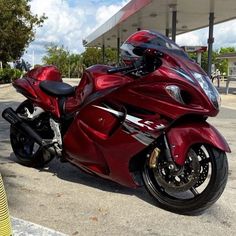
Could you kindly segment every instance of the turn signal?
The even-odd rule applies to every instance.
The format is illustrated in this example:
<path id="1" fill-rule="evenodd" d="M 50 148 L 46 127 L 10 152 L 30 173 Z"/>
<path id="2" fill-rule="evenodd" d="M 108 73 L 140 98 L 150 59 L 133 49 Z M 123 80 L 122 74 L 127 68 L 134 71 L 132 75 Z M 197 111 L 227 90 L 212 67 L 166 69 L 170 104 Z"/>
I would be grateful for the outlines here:
<path id="1" fill-rule="evenodd" d="M 185 104 L 183 100 L 181 95 L 180 88 L 178 86 L 174 85 L 168 85 L 167 87 L 166 85 L 166 90 L 171 97 L 180 103 Z"/>

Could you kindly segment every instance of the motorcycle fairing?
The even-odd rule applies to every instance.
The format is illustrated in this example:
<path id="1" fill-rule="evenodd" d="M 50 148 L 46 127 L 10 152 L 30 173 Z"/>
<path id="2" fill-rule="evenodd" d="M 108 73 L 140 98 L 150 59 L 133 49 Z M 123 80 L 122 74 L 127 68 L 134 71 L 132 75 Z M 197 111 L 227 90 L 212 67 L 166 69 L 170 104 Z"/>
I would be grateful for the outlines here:
<path id="1" fill-rule="evenodd" d="M 171 127 L 167 133 L 167 137 L 169 142 L 169 146 L 171 147 L 171 153 L 173 158 L 176 163 L 180 165 L 184 165 L 186 158 L 187 153 L 190 147 L 195 144 L 206 143 L 226 152 L 231 152 L 229 146 L 224 137 L 220 134 L 218 130 L 208 123 L 206 122 L 189 122 L 187 123 L 182 123 L 179 125 Z"/>
<path id="2" fill-rule="evenodd" d="M 133 113 L 128 110 L 128 112 L 122 104 L 116 103 L 109 94 L 108 96 L 95 103 L 88 104 L 79 111 L 64 137 L 64 148 L 66 157 L 75 164 L 81 167 L 85 167 L 89 170 L 101 176 L 112 180 L 126 186 L 135 187 L 136 185 L 129 171 L 129 164 L 131 159 L 137 154 L 141 152 L 144 148 L 152 143 L 160 136 L 161 132 L 165 127 L 164 122 L 168 122 L 153 112 L 151 115 L 146 111 L 140 111 L 141 115 L 136 114 L 137 110 Z"/>
<path id="3" fill-rule="evenodd" d="M 105 178 L 111 179 L 119 183 L 127 186 L 136 187 L 136 186 L 129 172 L 129 160 L 146 146 L 144 145 L 122 130 L 119 125 L 110 136 L 107 131 L 102 132 L 103 124 L 101 124 L 97 127 L 93 126 L 97 123 L 102 123 L 104 118 L 112 122 L 108 122 L 105 124 L 109 130 L 110 125 L 110 131 L 119 124 L 119 119 L 109 113 L 97 108 L 97 118 L 94 120 L 90 117 L 84 118 L 83 116 L 77 115 L 74 121 L 68 130 L 64 137 L 64 143 L 65 157 L 78 166 L 86 167 L 89 170 Z M 96 109 L 96 108 L 88 108 L 91 109 Z"/>
<path id="4" fill-rule="evenodd" d="M 85 70 L 79 84 L 76 88 L 74 96 L 67 98 L 67 99 L 64 106 L 65 112 L 66 113 L 71 113 L 76 111 L 79 110 L 81 105 L 88 100 L 91 100 L 90 97 L 98 95 L 103 95 L 100 93 L 106 93 L 106 91 L 110 91 L 111 93 L 112 89 L 114 89 L 119 87 L 125 84 L 127 84 L 133 81 L 133 79 L 127 76 L 125 76 L 119 73 L 117 74 L 109 74 L 108 75 L 107 70 L 111 68 L 111 67 L 103 65 L 94 65 Z"/>
<path id="5" fill-rule="evenodd" d="M 62 82 L 61 74 L 58 69 L 54 66 L 40 66 L 28 71 L 25 75 L 25 77 L 33 79 L 39 81 L 49 80 L 52 81 Z"/>
<path id="6" fill-rule="evenodd" d="M 25 97 L 29 99 L 37 105 L 47 111 L 50 111 L 55 117 L 60 118 L 61 114 L 57 97 L 50 96 L 41 90 L 39 86 L 40 81 L 32 78 L 27 77 L 23 77 L 23 78 L 17 80 L 12 83 L 18 92 L 22 93 Z"/>

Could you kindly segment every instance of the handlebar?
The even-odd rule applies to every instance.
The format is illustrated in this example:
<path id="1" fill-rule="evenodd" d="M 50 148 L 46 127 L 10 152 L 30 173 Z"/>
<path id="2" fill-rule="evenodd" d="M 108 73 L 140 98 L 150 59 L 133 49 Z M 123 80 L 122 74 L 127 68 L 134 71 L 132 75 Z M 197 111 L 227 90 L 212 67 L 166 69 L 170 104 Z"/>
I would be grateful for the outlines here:
<path id="1" fill-rule="evenodd" d="M 136 68 L 134 66 L 130 66 L 128 67 L 117 67 L 109 69 L 107 71 L 109 74 L 121 72 L 130 71 Z"/>

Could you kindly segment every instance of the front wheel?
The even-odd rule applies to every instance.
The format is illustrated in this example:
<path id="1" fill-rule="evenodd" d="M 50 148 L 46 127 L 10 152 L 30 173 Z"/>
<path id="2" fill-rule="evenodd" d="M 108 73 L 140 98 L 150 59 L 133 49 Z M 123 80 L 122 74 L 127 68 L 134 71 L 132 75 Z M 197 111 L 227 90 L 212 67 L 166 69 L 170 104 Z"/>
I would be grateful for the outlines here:
<path id="1" fill-rule="evenodd" d="M 174 174 L 171 171 L 168 167 L 165 157 L 161 155 L 158 158 L 158 164 L 156 168 L 150 168 L 148 159 L 144 167 L 142 173 L 144 184 L 147 190 L 156 201 L 159 206 L 170 211 L 182 214 L 195 214 L 203 211 L 212 205 L 222 194 L 227 182 L 228 174 L 228 164 L 226 156 L 224 152 L 207 145 L 194 145 L 189 151 L 184 166 L 179 168 L 179 171 Z"/>

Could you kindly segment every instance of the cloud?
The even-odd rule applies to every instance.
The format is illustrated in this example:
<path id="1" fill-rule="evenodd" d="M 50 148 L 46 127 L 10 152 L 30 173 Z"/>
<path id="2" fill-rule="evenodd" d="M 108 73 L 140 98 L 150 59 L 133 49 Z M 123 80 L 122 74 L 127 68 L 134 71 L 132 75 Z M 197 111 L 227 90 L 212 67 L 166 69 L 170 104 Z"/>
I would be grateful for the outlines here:
<path id="1" fill-rule="evenodd" d="M 214 50 L 218 50 L 222 47 L 235 47 L 236 49 L 236 20 L 230 20 L 232 21 L 225 22 L 214 26 Z M 199 46 L 197 45 L 203 46 L 207 46 L 208 36 L 208 27 L 203 29 L 191 32 L 177 36 L 177 43 L 181 45 L 182 46 Z"/>
<path id="2" fill-rule="evenodd" d="M 31 5 L 31 11 L 39 16 L 44 14 L 49 18 L 44 22 L 43 27 L 37 29 L 35 39 L 28 48 L 24 58 L 30 62 L 32 62 L 32 55 L 34 50 L 36 64 L 37 63 L 41 63 L 41 59 L 45 52 L 45 46 L 50 43 L 54 43 L 60 45 L 64 45 L 64 47 L 73 52 L 76 53 L 82 52 L 84 49 L 82 45 L 82 39 L 86 37 L 90 33 L 95 30 L 98 26 L 102 24 L 113 15 L 130 0 L 124 0 L 118 3 L 113 0 L 100 1 L 94 0 L 56 0 L 47 0 L 47 4 L 42 4 L 42 0 L 32 0 Z"/>
<path id="3" fill-rule="evenodd" d="M 192 46 L 205 45 L 205 41 L 204 43 L 202 36 L 201 38 L 202 34 L 202 33 L 191 32 L 177 36 L 176 40 L 177 44 L 179 44 L 181 46 Z"/>
<path id="4" fill-rule="evenodd" d="M 215 42 L 215 48 L 218 49 L 221 47 L 227 47 L 231 46 L 232 47 L 236 47 L 236 20 L 232 20 L 215 26 L 214 34 Z"/>
<path id="5" fill-rule="evenodd" d="M 120 4 L 116 5 L 103 6 L 99 7 L 96 13 L 96 20 L 98 24 L 99 25 L 100 25 L 106 21 L 117 12 L 119 11 L 122 6 L 126 5 L 129 1 L 130 0 L 123 0 Z"/>
<path id="6" fill-rule="evenodd" d="M 120 1 L 112 0 L 46 0 L 47 4 L 43 4 L 41 0 L 31 0 L 31 9 L 34 14 L 41 15 L 45 13 L 48 18 L 42 27 L 37 29 L 35 41 L 30 44 L 24 57 L 27 60 L 31 63 L 33 51 L 34 51 L 36 63 L 41 63 L 42 56 L 45 55 L 45 46 L 51 42 L 60 45 L 64 45 L 64 47 L 75 53 L 79 53 L 83 51 L 82 40 L 83 39 L 112 16 L 122 7 L 131 0 L 124 0 Z M 214 33 L 215 42 L 214 45 L 214 49 L 217 49 L 221 47 L 231 46 L 236 47 L 236 20 L 224 23 L 215 26 Z M 191 32 L 177 36 L 177 43 L 181 45 L 207 45 L 208 33 L 208 29 L 207 28 Z"/>

